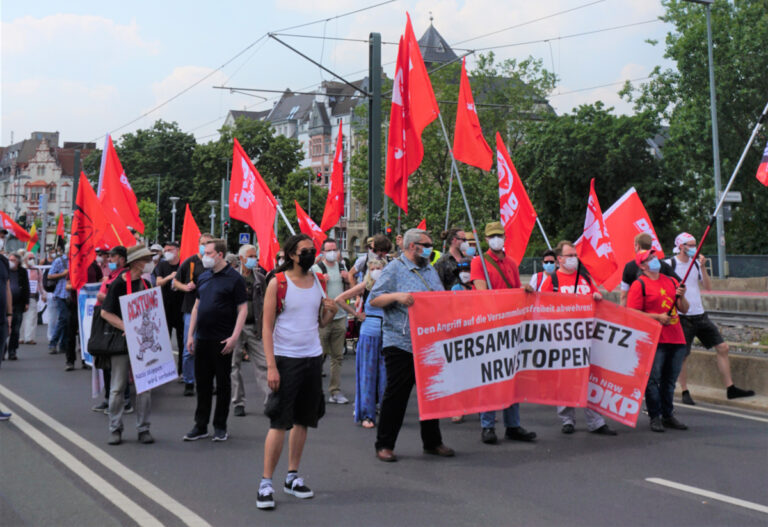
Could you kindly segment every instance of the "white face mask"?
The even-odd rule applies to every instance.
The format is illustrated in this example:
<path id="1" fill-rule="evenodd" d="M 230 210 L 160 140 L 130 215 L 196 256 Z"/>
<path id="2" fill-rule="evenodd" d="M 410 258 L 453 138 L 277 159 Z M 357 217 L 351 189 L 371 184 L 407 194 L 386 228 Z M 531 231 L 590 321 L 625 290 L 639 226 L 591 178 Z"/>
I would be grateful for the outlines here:
<path id="1" fill-rule="evenodd" d="M 104 260 L 103 256 L 97 256 L 96 259 L 97 264 L 102 265 Z"/>
<path id="2" fill-rule="evenodd" d="M 328 262 L 333 263 L 337 262 L 338 257 L 338 253 L 335 251 L 327 251 L 325 254 L 325 258 Z"/>
<path id="3" fill-rule="evenodd" d="M 143 273 L 147 274 L 151 273 L 154 268 L 154 265 L 151 263 L 149 262 L 145 264 L 143 269 Z"/>
<path id="4" fill-rule="evenodd" d="M 168 251 L 163 253 L 163 256 L 166 261 L 170 261 L 174 259 L 175 254 L 172 252 Z"/>
<path id="5" fill-rule="evenodd" d="M 33 267 L 37 264 L 36 263 L 35 259 L 29 259 L 27 262 L 27 266 L 29 267 Z"/>
<path id="6" fill-rule="evenodd" d="M 280 266 L 282 266 L 284 264 L 284 260 L 283 258 L 279 258 L 277 261 L 277 265 Z"/>
<path id="7" fill-rule="evenodd" d="M 490 238 L 488 242 L 491 249 L 491 250 L 495 251 L 499 251 L 503 249 L 504 245 L 504 238 L 502 237 L 493 237 L 495 238 Z"/>
<path id="8" fill-rule="evenodd" d="M 568 270 L 576 270 L 578 266 L 578 258 L 575 256 L 571 256 L 566 258 L 565 257 L 563 267 Z"/>
<path id="9" fill-rule="evenodd" d="M 468 283 L 470 280 L 470 272 L 460 272 L 459 275 L 459 277 L 462 283 Z"/>
<path id="10" fill-rule="evenodd" d="M 161 255 L 157 254 L 153 256 L 152 261 L 156 263 L 159 261 Z"/>
<path id="11" fill-rule="evenodd" d="M 460 244 L 460 251 L 465 255 L 470 247 L 469 243 L 465 241 Z"/>
<path id="12" fill-rule="evenodd" d="M 202 258 L 202 263 L 204 267 L 204 268 L 209 269 L 213 268 L 215 264 L 215 258 L 207 255 L 203 255 Z"/>
<path id="13" fill-rule="evenodd" d="M 369 272 L 370 278 L 374 281 L 378 280 L 382 273 L 382 269 L 374 269 Z"/>
<path id="14" fill-rule="evenodd" d="M 9 261 L 9 267 L 11 270 L 15 270 L 17 268 L 18 264 L 14 261 Z"/>

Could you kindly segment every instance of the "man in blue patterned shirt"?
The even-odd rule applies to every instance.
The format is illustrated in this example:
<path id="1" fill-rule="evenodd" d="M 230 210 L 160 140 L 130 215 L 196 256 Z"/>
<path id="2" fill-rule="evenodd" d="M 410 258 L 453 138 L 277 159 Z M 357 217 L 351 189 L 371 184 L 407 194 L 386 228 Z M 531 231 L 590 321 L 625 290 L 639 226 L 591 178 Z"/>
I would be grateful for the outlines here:
<path id="1" fill-rule="evenodd" d="M 398 461 L 393 451 L 404 417 L 409 397 L 415 382 L 415 375 L 408 312 L 408 308 L 415 302 L 411 292 L 445 290 L 436 271 L 429 263 L 433 245 L 427 231 L 412 229 L 405 233 L 403 240 L 403 253 L 386 266 L 370 293 L 370 305 L 384 308 L 383 331 L 383 351 L 386 369 L 387 383 L 381 406 L 381 411 L 375 447 L 378 459 L 385 462 Z M 420 421 L 424 453 L 446 457 L 454 456 L 454 451 L 443 444 L 438 419 Z"/>

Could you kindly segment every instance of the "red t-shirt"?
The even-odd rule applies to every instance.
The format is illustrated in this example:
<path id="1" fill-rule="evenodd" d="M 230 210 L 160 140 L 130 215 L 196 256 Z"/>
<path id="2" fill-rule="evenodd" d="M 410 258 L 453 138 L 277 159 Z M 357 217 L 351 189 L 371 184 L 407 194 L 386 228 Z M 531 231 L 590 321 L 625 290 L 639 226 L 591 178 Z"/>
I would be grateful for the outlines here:
<path id="1" fill-rule="evenodd" d="M 504 256 L 498 258 L 489 250 L 486 254 L 490 256 L 504 274 L 512 289 L 521 287 L 518 269 L 516 264 L 511 258 Z M 504 289 L 508 288 L 507 284 L 492 264 L 486 261 L 486 265 L 491 283 L 491 289 Z M 480 259 L 480 256 L 475 256 L 471 263 L 470 278 L 472 281 L 479 280 L 485 281 L 485 277 Z"/>
<path id="2" fill-rule="evenodd" d="M 574 294 L 574 286 L 576 279 L 576 272 L 569 274 L 557 270 L 558 292 L 569 294 Z M 588 278 L 581 274 L 579 276 L 579 284 L 577 290 L 577 294 L 588 295 L 599 291 Z M 544 279 L 539 291 L 544 292 L 553 292 L 553 281 L 548 273 Z"/>
<path id="3" fill-rule="evenodd" d="M 660 274 L 658 279 L 654 280 L 644 275 L 633 282 L 628 293 L 627 302 L 627 307 L 654 314 L 667 313 L 674 304 L 678 282 L 673 278 Z M 670 324 L 662 326 L 659 343 L 680 344 L 686 343 L 676 307 L 672 311 Z M 645 284 L 645 293 L 644 295 L 641 281 Z"/>

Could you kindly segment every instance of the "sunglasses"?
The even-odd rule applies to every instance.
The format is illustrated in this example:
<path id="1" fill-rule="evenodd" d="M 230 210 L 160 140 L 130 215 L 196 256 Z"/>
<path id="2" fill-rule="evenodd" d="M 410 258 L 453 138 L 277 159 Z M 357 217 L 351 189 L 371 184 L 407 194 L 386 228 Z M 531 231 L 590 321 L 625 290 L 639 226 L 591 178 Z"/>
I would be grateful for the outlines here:
<path id="1" fill-rule="evenodd" d="M 419 245 L 426 248 L 432 248 L 434 244 L 426 242 L 428 243 L 415 242 L 416 245 Z"/>

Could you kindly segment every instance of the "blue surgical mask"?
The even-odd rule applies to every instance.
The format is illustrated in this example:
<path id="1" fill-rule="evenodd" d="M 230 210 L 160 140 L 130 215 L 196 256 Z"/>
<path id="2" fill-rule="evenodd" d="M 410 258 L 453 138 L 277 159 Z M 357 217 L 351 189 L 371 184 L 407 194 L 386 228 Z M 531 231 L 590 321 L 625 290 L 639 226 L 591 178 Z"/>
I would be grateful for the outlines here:
<path id="1" fill-rule="evenodd" d="M 423 247 L 421 256 L 426 259 L 430 259 L 429 258 L 432 252 L 432 248 L 430 247 Z"/>
<path id="2" fill-rule="evenodd" d="M 108 264 L 108 268 L 112 271 L 116 270 L 117 268 L 117 263 L 115 262 L 109 262 Z"/>
<path id="3" fill-rule="evenodd" d="M 545 272 L 550 274 L 554 272 L 555 270 L 555 263 L 553 262 L 545 262 L 542 264 Z"/>
<path id="4" fill-rule="evenodd" d="M 476 248 L 472 246 L 469 246 L 465 252 L 466 256 L 473 257 L 476 255 Z"/>
<path id="5" fill-rule="evenodd" d="M 657 272 L 661 269 L 661 264 L 657 257 L 647 262 L 648 265 L 648 269 L 653 272 Z"/>
<path id="6" fill-rule="evenodd" d="M 685 250 L 686 254 L 690 257 L 691 257 L 695 256 L 696 252 L 696 248 L 694 247 L 687 247 Z"/>
<path id="7" fill-rule="evenodd" d="M 256 266 L 258 262 L 257 258 L 247 258 L 246 262 L 245 263 L 245 267 L 248 269 L 254 269 Z"/>
<path id="8" fill-rule="evenodd" d="M 205 249 L 205 245 L 203 244 L 202 243 L 199 247 L 199 254 L 201 257 L 204 253 Z"/>

